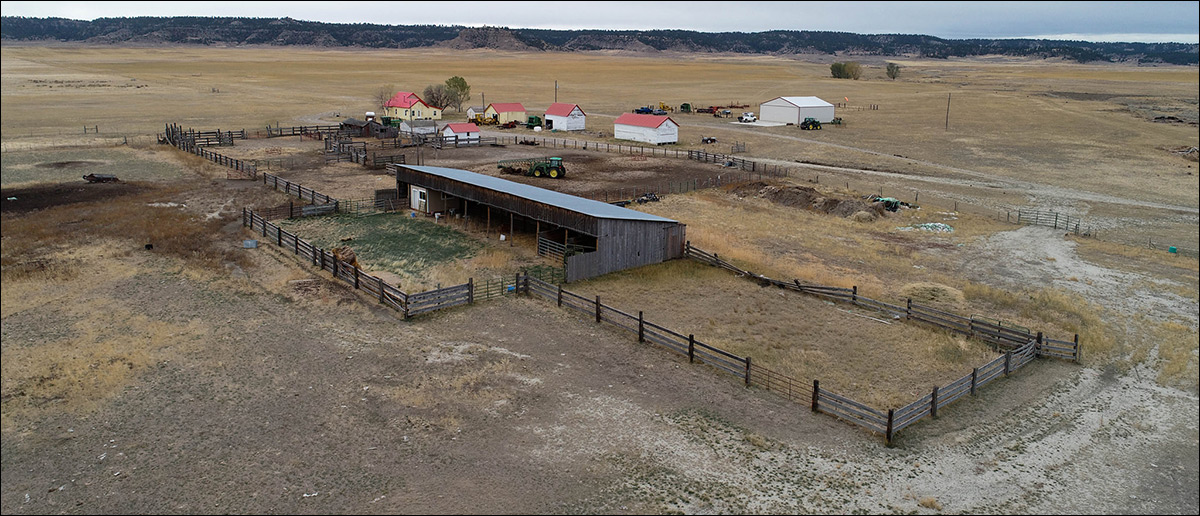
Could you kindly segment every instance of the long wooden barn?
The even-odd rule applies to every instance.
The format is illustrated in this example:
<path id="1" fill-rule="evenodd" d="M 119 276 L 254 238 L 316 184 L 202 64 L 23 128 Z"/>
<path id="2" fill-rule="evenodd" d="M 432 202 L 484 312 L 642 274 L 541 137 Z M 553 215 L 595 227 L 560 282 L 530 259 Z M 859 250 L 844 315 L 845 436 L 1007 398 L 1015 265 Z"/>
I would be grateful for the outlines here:
<path id="1" fill-rule="evenodd" d="M 674 220 L 618 206 L 464 170 L 450 168 L 396 164 L 388 167 L 395 173 L 398 191 L 415 211 L 452 217 L 469 217 L 477 221 L 486 219 L 487 227 L 507 228 L 509 233 L 526 232 L 536 234 L 538 254 L 563 259 L 567 282 L 577 281 L 613 272 L 683 257 L 686 226 Z"/>

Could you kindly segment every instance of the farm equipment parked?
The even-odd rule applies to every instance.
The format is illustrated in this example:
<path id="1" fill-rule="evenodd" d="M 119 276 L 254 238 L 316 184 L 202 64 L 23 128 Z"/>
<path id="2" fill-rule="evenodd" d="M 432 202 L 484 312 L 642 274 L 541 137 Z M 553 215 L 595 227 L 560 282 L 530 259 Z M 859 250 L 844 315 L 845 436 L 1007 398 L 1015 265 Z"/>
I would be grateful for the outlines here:
<path id="1" fill-rule="evenodd" d="M 718 142 L 717 138 L 713 137 L 702 137 L 702 144 L 711 144 L 716 143 Z"/>
<path id="2" fill-rule="evenodd" d="M 801 130 L 821 130 L 821 123 L 814 118 L 810 117 L 806 117 L 804 121 L 800 125 Z"/>
<path id="3" fill-rule="evenodd" d="M 499 126 L 500 129 L 510 129 L 515 128 L 519 125 L 517 121 L 513 120 L 511 120 Z"/>
<path id="4" fill-rule="evenodd" d="M 667 105 L 664 103 L 660 101 L 658 109 L 667 112 L 674 112 L 675 108 L 672 106 Z"/>
<path id="5" fill-rule="evenodd" d="M 485 117 L 484 114 L 475 114 L 473 122 L 477 125 L 499 125 L 498 118 L 497 116 L 489 117 Z"/>
<path id="6" fill-rule="evenodd" d="M 542 121 L 541 117 L 534 115 L 528 117 L 526 124 L 526 128 L 531 129 L 535 127 L 539 127 L 542 125 Z"/>
<path id="7" fill-rule="evenodd" d="M 694 109 L 697 114 L 707 113 L 711 114 L 716 112 L 716 106 L 710 106 L 708 107 L 701 107 Z"/>
<path id="8" fill-rule="evenodd" d="M 680 106 L 680 112 L 685 114 L 689 114 L 692 113 L 692 107 L 690 103 L 682 103 Z"/>
<path id="9" fill-rule="evenodd" d="M 565 176 L 566 171 L 561 157 L 552 157 L 548 158 L 534 158 L 502 160 L 498 161 L 498 167 L 502 173 L 513 174 L 522 174 L 526 176 L 539 177 L 561 178 Z"/>

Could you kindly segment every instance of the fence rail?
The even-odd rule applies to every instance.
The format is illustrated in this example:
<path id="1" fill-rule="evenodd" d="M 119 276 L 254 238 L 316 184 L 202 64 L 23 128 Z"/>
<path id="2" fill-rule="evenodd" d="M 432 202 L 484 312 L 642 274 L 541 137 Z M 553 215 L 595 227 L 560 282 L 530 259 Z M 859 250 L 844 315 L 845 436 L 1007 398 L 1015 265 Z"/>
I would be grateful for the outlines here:
<path id="1" fill-rule="evenodd" d="M 826 413 L 870 430 L 884 434 L 886 441 L 891 444 L 896 432 L 927 416 L 937 416 L 937 410 L 956 401 L 965 395 L 975 393 L 978 387 L 1020 368 L 1040 356 L 1079 361 L 1078 335 L 1071 341 L 1048 339 L 1039 331 L 1034 335 L 1029 329 L 977 316 L 967 317 L 913 303 L 909 298 L 903 306 L 886 303 L 861 296 L 856 287 L 849 288 L 804 284 L 796 280 L 789 282 L 775 280 L 743 269 L 691 245 L 689 240 L 685 245 L 685 256 L 700 262 L 727 270 L 760 283 L 844 302 L 933 325 L 987 341 L 1006 351 L 1004 355 L 975 370 L 970 374 L 941 387 L 935 387 L 932 393 L 904 407 L 883 412 L 851 399 L 820 388 L 817 380 L 813 381 L 811 393 L 813 411 Z M 751 366 L 747 357 L 747 384 L 763 387 L 795 401 L 805 392 L 797 380 L 764 368 Z"/>
<path id="2" fill-rule="evenodd" d="M 239 174 L 229 174 L 228 179 L 252 179 L 256 177 L 257 167 L 253 162 L 232 158 L 206 149 L 204 142 L 208 141 L 209 137 L 197 139 L 197 134 L 209 134 L 204 132 L 197 132 L 191 129 L 186 130 L 177 124 L 166 124 L 165 133 L 159 138 L 159 142 L 170 144 L 181 150 L 197 155 L 216 164 L 230 168 Z M 228 136 L 228 145 L 233 145 L 234 132 L 225 132 Z M 245 129 L 240 131 L 240 138 L 245 139 Z M 218 134 L 217 139 L 224 138 Z"/>

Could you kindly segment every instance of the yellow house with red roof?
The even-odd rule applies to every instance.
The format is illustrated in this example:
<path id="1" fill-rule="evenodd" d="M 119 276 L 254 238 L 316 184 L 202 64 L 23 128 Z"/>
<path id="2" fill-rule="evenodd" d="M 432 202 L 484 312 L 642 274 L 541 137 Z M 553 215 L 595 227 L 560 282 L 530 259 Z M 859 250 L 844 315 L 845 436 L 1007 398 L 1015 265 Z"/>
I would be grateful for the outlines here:
<path id="1" fill-rule="evenodd" d="M 499 124 L 503 124 L 510 121 L 513 121 L 524 124 L 527 120 L 526 111 L 521 103 L 494 103 L 487 106 L 484 112 L 484 118 L 494 120 Z"/>
<path id="2" fill-rule="evenodd" d="M 429 105 L 412 92 L 399 92 L 385 104 L 383 116 L 387 116 L 393 120 L 441 120 L 443 108 Z"/>

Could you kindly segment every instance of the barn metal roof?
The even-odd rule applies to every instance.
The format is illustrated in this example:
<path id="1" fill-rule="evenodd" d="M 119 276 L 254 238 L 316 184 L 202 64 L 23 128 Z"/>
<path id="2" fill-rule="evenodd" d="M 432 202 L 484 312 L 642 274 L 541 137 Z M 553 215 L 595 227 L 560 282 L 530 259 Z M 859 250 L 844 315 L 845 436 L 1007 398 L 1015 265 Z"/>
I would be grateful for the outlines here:
<path id="1" fill-rule="evenodd" d="M 409 108 L 418 103 L 428 105 L 415 94 L 410 92 L 397 92 L 385 105 L 385 107 Z"/>
<path id="2" fill-rule="evenodd" d="M 598 201 L 583 198 L 465 170 L 441 167 L 405 165 L 398 165 L 408 169 L 449 179 L 500 192 L 593 217 L 607 219 L 637 220 L 641 221 L 674 223 L 674 220 Z"/>
<path id="3" fill-rule="evenodd" d="M 832 107 L 834 105 L 814 96 L 791 96 L 789 97 L 779 97 L 766 102 L 770 102 L 774 100 L 782 100 L 798 107 Z"/>
<path id="4" fill-rule="evenodd" d="M 546 109 L 545 114 L 549 116 L 569 116 L 572 111 L 577 107 L 580 107 L 576 104 L 558 103 L 554 103 Z M 583 113 L 582 107 L 578 109 Z M 584 113 L 585 117 L 586 113 Z"/>
<path id="5" fill-rule="evenodd" d="M 479 127 L 473 123 L 450 123 L 445 126 L 455 133 L 476 133 L 480 131 Z"/>
<path id="6" fill-rule="evenodd" d="M 508 112 L 525 112 L 525 109 L 521 103 L 493 103 L 489 106 L 493 108 L 499 113 Z"/>
<path id="7" fill-rule="evenodd" d="M 632 113 L 624 113 L 614 121 L 614 125 L 628 125 L 651 128 L 657 128 L 669 120 L 678 127 L 676 122 L 668 116 L 636 114 Z"/>

